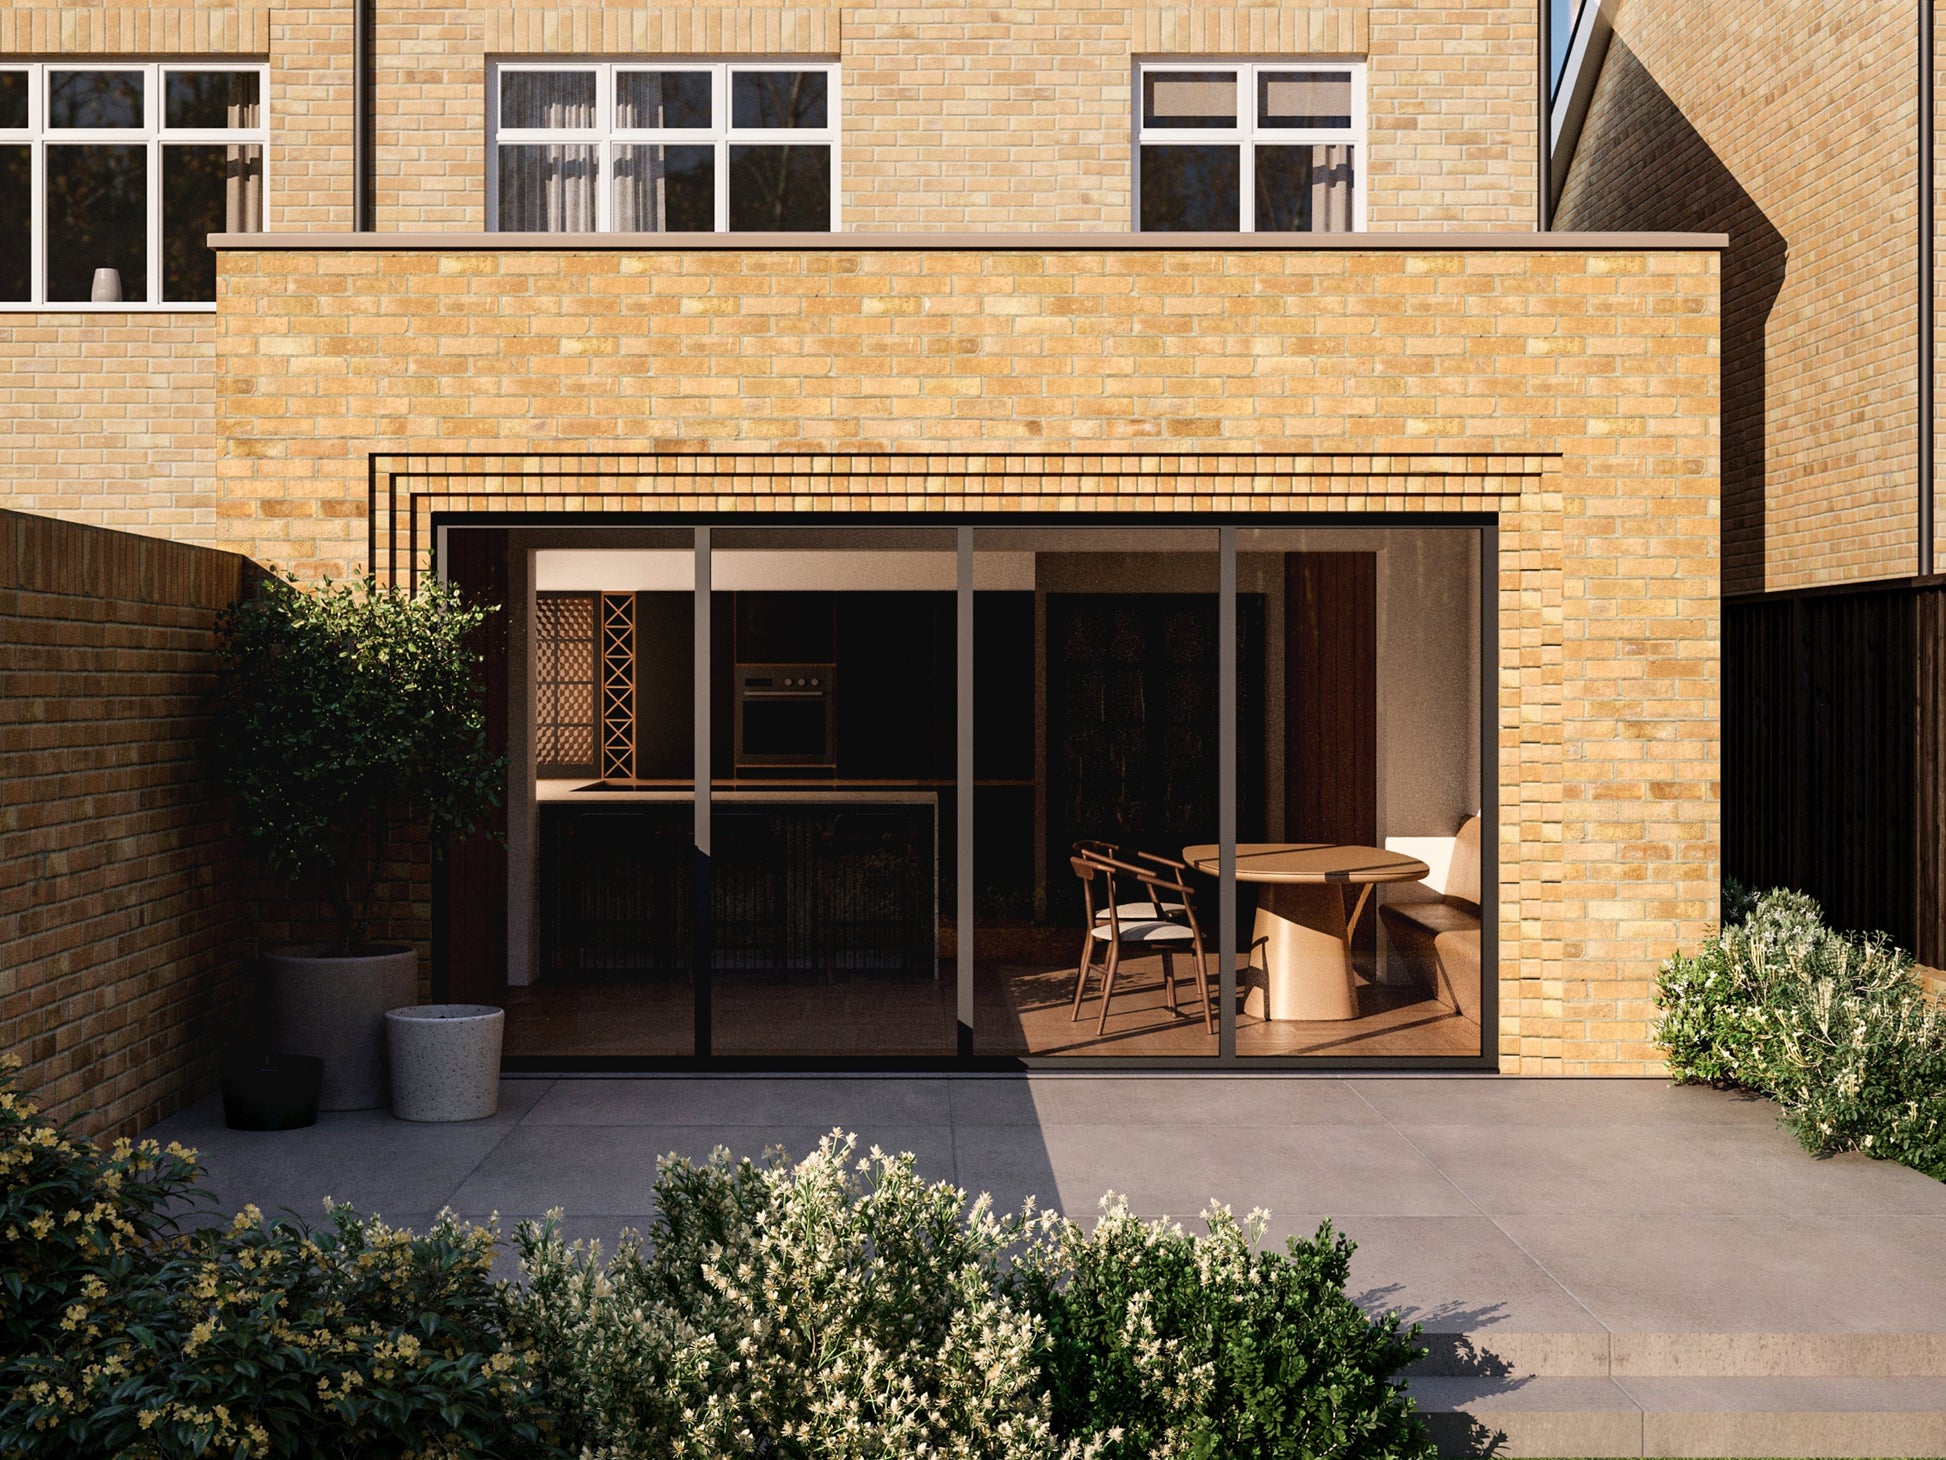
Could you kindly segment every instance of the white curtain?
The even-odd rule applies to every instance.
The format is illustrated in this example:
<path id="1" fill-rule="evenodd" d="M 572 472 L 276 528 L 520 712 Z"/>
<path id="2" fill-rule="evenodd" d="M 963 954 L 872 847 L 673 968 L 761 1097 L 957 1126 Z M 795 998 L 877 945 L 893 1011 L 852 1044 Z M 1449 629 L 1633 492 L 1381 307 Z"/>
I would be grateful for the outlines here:
<path id="1" fill-rule="evenodd" d="M 499 146 L 499 226 L 503 231 L 592 232 L 596 228 L 597 147 L 591 143 L 518 143 Z M 593 73 L 571 72 L 510 72 L 502 75 L 502 125 L 554 129 L 592 128 L 595 123 Z"/>
<path id="2" fill-rule="evenodd" d="M 667 147 L 662 144 L 617 144 L 614 149 L 615 168 L 613 225 L 616 230 L 626 232 L 662 232 L 667 230 Z"/>
<path id="3" fill-rule="evenodd" d="M 1347 232 L 1353 230 L 1353 147 L 1347 144 L 1317 145 L 1312 150 L 1310 228 L 1316 232 Z"/>

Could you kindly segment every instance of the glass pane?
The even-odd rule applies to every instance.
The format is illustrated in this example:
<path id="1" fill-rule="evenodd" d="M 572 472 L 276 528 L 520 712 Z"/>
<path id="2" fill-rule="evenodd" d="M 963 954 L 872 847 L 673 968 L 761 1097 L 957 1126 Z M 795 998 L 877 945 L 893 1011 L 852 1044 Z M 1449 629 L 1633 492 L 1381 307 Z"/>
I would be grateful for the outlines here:
<path id="1" fill-rule="evenodd" d="M 0 221 L 0 265 L 0 298 L 10 302 L 24 302 L 31 299 L 31 147 L 23 144 L 0 146 Z"/>
<path id="2" fill-rule="evenodd" d="M 938 530 L 718 530 L 713 534 L 712 599 L 718 649 L 712 823 L 713 911 L 712 999 L 713 1049 L 720 1054 L 833 1056 L 951 1055 L 956 1047 L 957 995 L 946 931 L 953 919 L 954 774 L 957 735 L 954 535 Z"/>
<path id="3" fill-rule="evenodd" d="M 1247 1057 L 1477 1057 L 1482 1053 L 1479 891 L 1482 848 L 1467 827 L 1482 805 L 1479 533 L 1469 528 L 1240 529 L 1238 532 L 1238 1054 Z"/>
<path id="4" fill-rule="evenodd" d="M 47 296 L 50 301 L 85 301 L 91 298 L 97 269 L 119 269 L 122 298 L 128 301 L 146 301 L 145 243 L 146 221 L 147 149 L 141 145 L 56 145 L 46 148 Z"/>
<path id="5" fill-rule="evenodd" d="M 615 125 L 621 128 L 709 128 L 712 124 L 712 77 L 706 71 L 624 71 L 616 74 Z"/>
<path id="6" fill-rule="evenodd" d="M 1258 231 L 1345 232 L 1353 229 L 1354 149 L 1348 145 L 1259 145 L 1255 152 L 1255 226 Z"/>
<path id="7" fill-rule="evenodd" d="M 174 145 L 163 148 L 163 294 L 164 300 L 214 302 L 217 260 L 205 240 L 210 233 L 262 231 L 262 147 L 253 145 Z"/>
<path id="8" fill-rule="evenodd" d="M 165 127 L 220 129 L 254 128 L 261 125 L 260 98 L 260 75 L 255 72 L 221 71 L 189 72 L 167 72 L 165 96 Z"/>
<path id="9" fill-rule="evenodd" d="M 1152 72 L 1143 73 L 1143 128 L 1226 128 L 1238 125 L 1237 78 L 1234 71 Z"/>
<path id="10" fill-rule="evenodd" d="M 996 529 L 976 530 L 974 633 L 974 1045 L 979 1054 L 1194 1058 L 1218 1053 L 1216 881 L 1185 866 L 1183 850 L 1220 836 L 1217 532 L 1206 528 Z"/>
<path id="11" fill-rule="evenodd" d="M 597 147 L 592 143 L 500 145 L 498 224 L 500 231 L 559 232 L 593 232 L 596 226 Z"/>
<path id="12" fill-rule="evenodd" d="M 613 533 L 611 549 L 541 549 L 533 554 L 534 615 L 512 620 L 530 671 L 534 834 L 526 856 L 510 855 L 509 890 L 526 904 L 537 935 L 527 981 L 507 989 L 505 1051 L 509 1056 L 686 1056 L 694 1050 L 693 535 L 687 532 L 631 531 Z M 501 917 L 504 910 L 489 907 L 470 914 Z"/>
<path id="13" fill-rule="evenodd" d="M 1239 147 L 1233 145 L 1143 145 L 1140 150 L 1141 231 L 1239 231 L 1240 225 Z"/>
<path id="14" fill-rule="evenodd" d="M 596 76 L 593 71 L 501 71 L 500 126 L 506 128 L 569 129 L 595 126 Z"/>
<path id="15" fill-rule="evenodd" d="M 733 128 L 815 128 L 827 126 L 827 72 L 817 71 L 735 71 L 731 76 Z"/>
<path id="16" fill-rule="evenodd" d="M 141 128 L 144 124 L 144 74 L 131 71 L 49 71 L 48 76 L 48 126 L 55 128 Z"/>
<path id="17" fill-rule="evenodd" d="M 1352 80 L 1350 72 L 1260 72 L 1258 78 L 1258 110 L 1260 126 L 1285 128 L 1349 128 L 1352 124 Z"/>
<path id="18" fill-rule="evenodd" d="M 708 145 L 615 144 L 614 153 L 613 227 L 620 232 L 713 231 L 715 227 L 715 171 L 714 148 Z"/>
<path id="19" fill-rule="evenodd" d="M 827 144 L 797 145 L 734 145 L 730 147 L 730 230 L 735 231 L 828 232 L 831 227 L 831 149 Z"/>
<path id="20" fill-rule="evenodd" d="M 28 74 L 23 71 L 0 71 L 0 128 L 23 129 L 29 125 L 28 100 Z"/>

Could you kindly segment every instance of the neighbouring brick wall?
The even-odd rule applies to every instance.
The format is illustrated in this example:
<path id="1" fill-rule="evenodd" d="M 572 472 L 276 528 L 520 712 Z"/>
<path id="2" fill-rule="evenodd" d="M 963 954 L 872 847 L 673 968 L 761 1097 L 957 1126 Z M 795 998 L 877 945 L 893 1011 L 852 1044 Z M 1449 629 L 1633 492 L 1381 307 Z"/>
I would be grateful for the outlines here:
<path id="1" fill-rule="evenodd" d="M 1732 0 L 1704 5 L 1629 0 L 1617 12 L 1615 38 L 1598 84 L 1560 208 L 1556 226 L 1582 229 L 1686 228 L 1728 231 L 1732 239 L 1723 275 L 1724 589 L 1736 593 L 1911 573 L 1915 562 L 1916 418 L 1915 25 L 1909 9 L 1811 0 Z"/>
<path id="2" fill-rule="evenodd" d="M 1498 511 L 1500 527 L 1501 1055 L 1503 1068 L 1524 1073 L 1650 1073 L 1661 1068 L 1649 1038 L 1654 968 L 1670 951 L 1705 937 L 1718 896 L 1717 259 L 1711 251 L 1090 250 L 835 249 L 654 252 L 319 250 L 226 252 L 221 265 L 218 425 L 226 545 L 315 574 L 365 560 L 369 464 L 404 453 L 675 454 L 689 464 L 571 484 L 549 503 L 560 510 L 768 511 Z M 500 480 L 472 477 L 454 508 L 491 511 L 545 465 L 539 454 Z M 806 474 L 714 467 L 697 452 L 801 453 L 825 465 Z M 1128 470 L 1066 476 L 1067 452 L 1133 458 Z"/>
<path id="3" fill-rule="evenodd" d="M 214 666 L 214 618 L 243 584 L 247 562 L 235 555 L 0 510 L 0 1047 L 27 1060 L 24 1083 L 53 1115 L 79 1115 L 90 1135 L 133 1134 L 212 1086 L 216 1043 L 240 1014 L 246 922 L 241 894 L 247 872 L 229 828 L 227 806 L 199 754 Z"/>
<path id="4" fill-rule="evenodd" d="M 106 314 L 46 313 L 0 315 L 0 410 L 7 422 L 0 434 L 0 500 L 10 507 L 201 544 L 214 540 L 216 516 L 214 477 L 215 318 L 209 314 Z"/>

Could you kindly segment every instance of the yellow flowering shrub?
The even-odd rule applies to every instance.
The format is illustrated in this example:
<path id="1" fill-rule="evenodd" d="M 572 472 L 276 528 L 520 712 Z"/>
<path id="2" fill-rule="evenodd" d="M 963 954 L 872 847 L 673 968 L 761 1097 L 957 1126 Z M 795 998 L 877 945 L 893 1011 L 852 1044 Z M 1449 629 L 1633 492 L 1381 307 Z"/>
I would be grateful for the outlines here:
<path id="1" fill-rule="evenodd" d="M 342 1457 L 545 1457 L 559 1455 L 529 1353 L 508 1335 L 505 1287 L 490 1276 L 496 1232 L 443 1214 L 421 1235 L 336 1207 L 317 1230 L 248 1207 L 226 1225 L 178 1229 L 164 1209 L 190 1196 L 199 1172 L 190 1151 L 123 1144 L 108 1152 L 36 1120 L 7 1069 L 0 1071 L 0 1209 L 6 1214 L 5 1349 L 0 1355 L 0 1454 L 53 1460 Z"/>

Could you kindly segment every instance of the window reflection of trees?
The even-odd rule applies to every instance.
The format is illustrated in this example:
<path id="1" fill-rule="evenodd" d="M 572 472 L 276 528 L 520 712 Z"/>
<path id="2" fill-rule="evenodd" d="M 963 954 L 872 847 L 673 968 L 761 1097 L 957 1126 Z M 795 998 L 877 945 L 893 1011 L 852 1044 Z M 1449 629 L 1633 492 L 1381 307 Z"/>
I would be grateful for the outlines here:
<path id="1" fill-rule="evenodd" d="M 1232 145 L 1144 145 L 1141 149 L 1141 226 L 1143 231 L 1238 231 L 1240 227 L 1239 147 Z"/>
<path id="2" fill-rule="evenodd" d="M 829 145 L 733 145 L 730 149 L 730 230 L 735 231 L 822 232 L 830 229 L 831 158 Z"/>
<path id="3" fill-rule="evenodd" d="M 88 301 L 96 268 L 112 267 L 120 270 L 124 300 L 141 303 L 147 299 L 145 270 L 147 149 L 144 145 L 49 146 L 46 175 L 49 234 L 47 254 L 48 298 L 59 301 Z"/>

